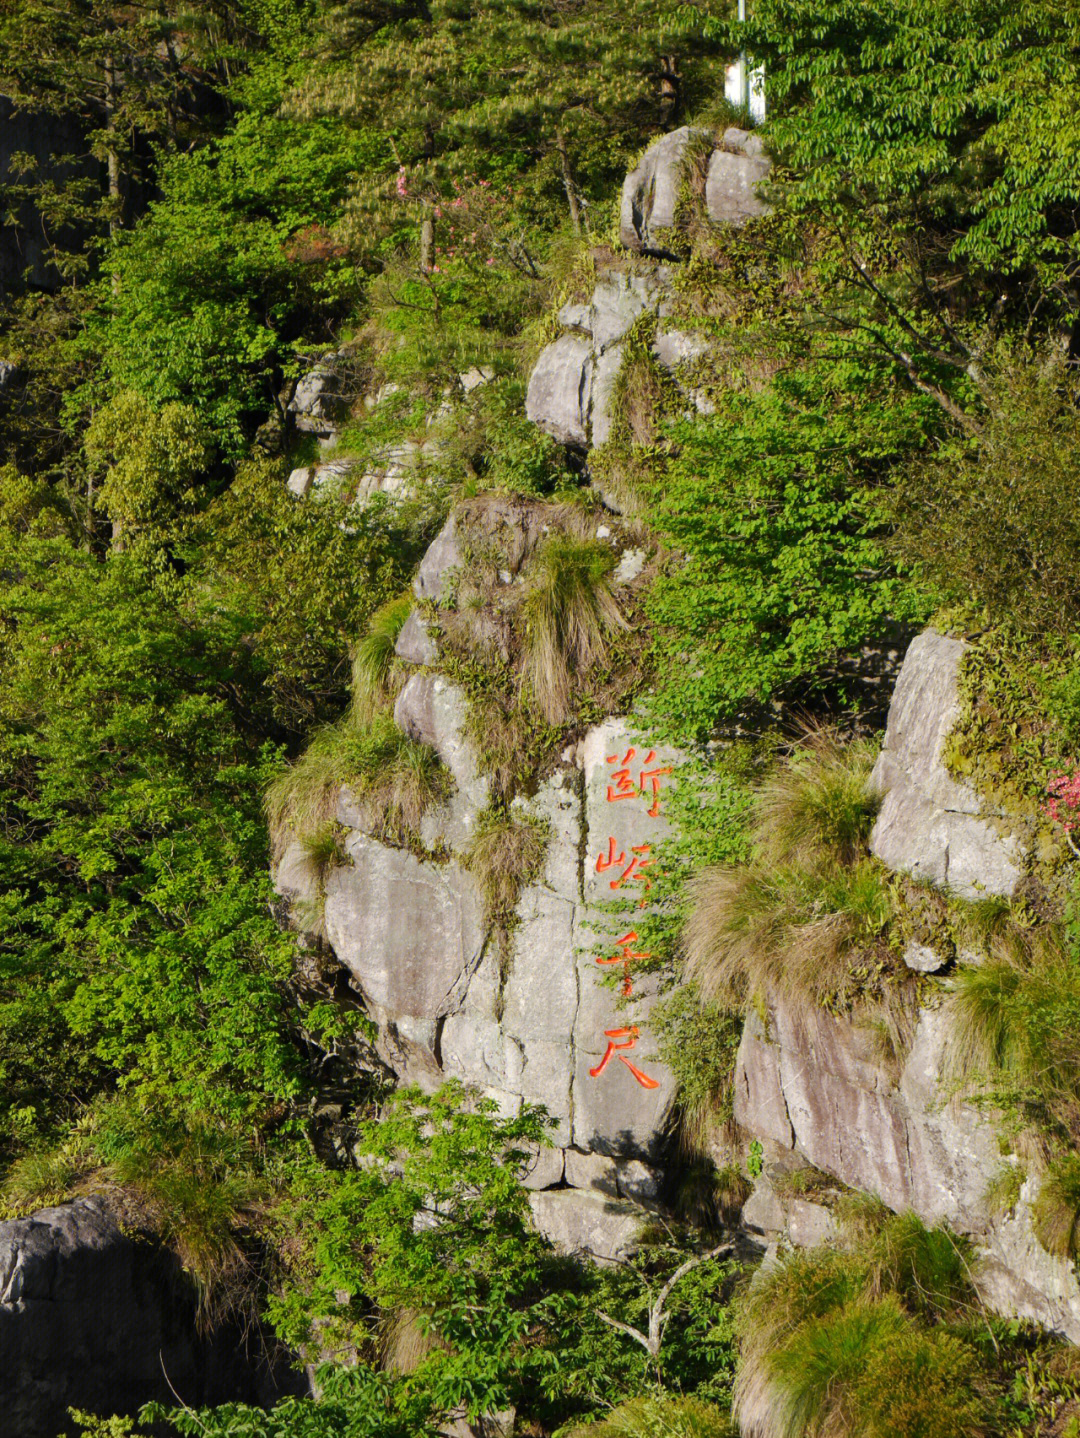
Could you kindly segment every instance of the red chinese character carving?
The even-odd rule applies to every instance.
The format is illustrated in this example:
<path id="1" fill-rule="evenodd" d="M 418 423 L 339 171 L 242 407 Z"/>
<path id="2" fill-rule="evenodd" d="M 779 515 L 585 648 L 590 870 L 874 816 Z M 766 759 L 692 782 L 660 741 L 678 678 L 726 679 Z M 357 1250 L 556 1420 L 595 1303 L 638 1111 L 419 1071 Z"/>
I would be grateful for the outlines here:
<path id="1" fill-rule="evenodd" d="M 618 878 L 609 882 L 609 887 L 613 890 L 619 889 L 626 883 L 641 882 L 647 892 L 652 886 L 652 880 L 641 871 L 653 865 L 654 861 L 646 857 L 651 851 L 651 845 L 645 844 L 632 847 L 633 857 L 627 867 Z M 615 862 L 625 862 L 625 853 Z"/>
<path id="2" fill-rule="evenodd" d="M 614 837 L 609 837 L 609 847 L 607 855 L 598 855 L 596 862 L 596 873 L 602 873 L 615 866 L 625 863 L 626 859 L 625 852 L 615 855 L 616 843 Z"/>
<path id="3" fill-rule="evenodd" d="M 590 1076 L 597 1078 L 602 1074 L 614 1055 L 629 1068 L 638 1082 L 646 1089 L 655 1089 L 659 1087 L 659 1082 L 644 1073 L 618 1050 L 631 1050 L 635 1047 L 639 1036 L 639 1029 L 635 1026 L 625 1028 L 619 1028 L 604 1032 L 608 1042 L 607 1051 L 596 1067 L 589 1070 Z"/>
<path id="4" fill-rule="evenodd" d="M 650 958 L 652 954 L 633 950 L 631 946 L 639 940 L 635 931 L 631 931 L 616 942 L 616 947 L 622 951 L 610 957 L 596 958 L 595 963 L 602 966 L 621 962 L 624 966 L 624 975 L 622 989 L 624 995 L 629 996 L 632 992 L 632 981 L 630 973 L 630 963 Z"/>
<path id="5" fill-rule="evenodd" d="M 636 756 L 636 749 L 631 747 L 621 761 L 622 767 L 615 771 L 612 776 L 614 783 L 607 786 L 607 802 L 635 797 L 638 792 L 630 776 L 630 761 Z M 617 755 L 607 756 L 606 763 L 611 764 L 619 763 Z"/>
<path id="6" fill-rule="evenodd" d="M 658 817 L 660 812 L 660 781 L 662 775 L 669 775 L 674 771 L 671 765 L 649 769 L 643 769 L 640 774 L 640 787 L 643 792 L 648 787 L 652 788 L 653 802 L 647 813 L 652 817 Z M 645 765 L 652 764 L 656 758 L 655 750 L 651 750 L 644 761 Z"/>

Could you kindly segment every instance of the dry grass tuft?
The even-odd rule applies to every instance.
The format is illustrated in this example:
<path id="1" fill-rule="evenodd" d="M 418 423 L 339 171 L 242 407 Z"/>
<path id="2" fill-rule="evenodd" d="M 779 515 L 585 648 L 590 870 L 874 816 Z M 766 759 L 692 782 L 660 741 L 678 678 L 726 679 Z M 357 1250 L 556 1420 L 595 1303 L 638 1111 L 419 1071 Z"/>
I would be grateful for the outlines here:
<path id="1" fill-rule="evenodd" d="M 609 580 L 617 558 L 611 549 L 601 543 L 553 533 L 538 549 L 528 568 L 522 610 L 525 623 L 525 649 L 523 674 L 549 724 L 563 723 L 569 716 L 573 679 L 606 656 L 608 635 L 628 627 L 612 593 Z"/>
<path id="2" fill-rule="evenodd" d="M 1048 1252 L 1064 1259 L 1075 1259 L 1080 1251 L 1080 1153 L 1068 1152 L 1055 1158 L 1042 1176 L 1040 1187 L 1033 1206 L 1032 1218 L 1037 1239 Z"/>
<path id="3" fill-rule="evenodd" d="M 401 1375 L 413 1374 L 434 1352 L 448 1351 L 448 1344 L 432 1328 L 421 1313 L 414 1309 L 402 1308 L 390 1312 L 383 1317 L 378 1326 L 378 1350 L 380 1366 L 386 1371 Z"/>

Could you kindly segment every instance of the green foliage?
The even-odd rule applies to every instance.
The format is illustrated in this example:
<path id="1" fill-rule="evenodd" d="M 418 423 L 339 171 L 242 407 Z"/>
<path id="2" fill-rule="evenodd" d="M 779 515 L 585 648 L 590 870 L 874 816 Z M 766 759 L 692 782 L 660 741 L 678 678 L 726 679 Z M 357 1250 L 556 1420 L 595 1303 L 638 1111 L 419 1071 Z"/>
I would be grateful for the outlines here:
<path id="1" fill-rule="evenodd" d="M 1037 1237 L 1047 1251 L 1067 1259 L 1075 1258 L 1077 1252 L 1080 1221 L 1080 1156 L 1073 1151 L 1061 1155 L 1052 1162 L 1042 1177 L 1032 1213 L 1033 1223 Z"/>
<path id="2" fill-rule="evenodd" d="M 926 604 L 890 566 L 886 557 L 887 518 L 874 476 L 925 440 L 929 417 L 925 401 L 898 396 L 888 366 L 857 356 L 847 363 L 821 361 L 785 370 L 760 392 L 723 395 L 716 415 L 678 424 L 673 431 L 680 452 L 648 486 L 644 514 L 681 555 L 656 582 L 645 602 L 655 628 L 657 683 L 649 711 L 659 729 L 679 742 L 704 738 L 753 700 L 762 704 L 797 680 L 810 691 L 834 658 L 879 635 L 888 619 L 917 620 L 927 614 Z"/>
<path id="3" fill-rule="evenodd" d="M 665 1394 L 644 1396 L 619 1405 L 602 1421 L 572 1431 L 572 1438 L 732 1438 L 734 1431 L 727 1415 L 710 1406 L 695 1399 Z"/>
<path id="4" fill-rule="evenodd" d="M 388 700 L 390 692 L 390 679 L 394 658 L 394 648 L 401 630 L 412 611 L 414 601 L 411 592 L 387 602 L 374 613 L 369 623 L 368 633 L 357 647 L 352 666 L 352 683 L 353 701 L 359 710 L 374 711 Z"/>
<path id="5" fill-rule="evenodd" d="M 653 1007 L 648 1024 L 661 1056 L 677 1082 L 680 1117 L 680 1140 L 690 1153 L 707 1152 L 708 1141 L 715 1126 L 733 1122 L 733 1079 L 736 1053 L 741 1035 L 742 1019 L 702 1002 L 693 984 L 684 982 Z"/>
<path id="6" fill-rule="evenodd" d="M 1076 385 L 1059 353 L 1021 359 L 1007 356 L 983 377 L 985 413 L 974 435 L 961 433 L 929 456 L 907 467 L 893 499 L 898 525 L 897 548 L 906 560 L 927 574 L 936 590 L 963 603 L 973 602 L 995 624 L 1008 624 L 1036 643 L 1050 636 L 1071 636 L 1080 618 L 1080 597 L 1075 560 L 1078 541 L 1072 485 L 1080 443 Z"/>

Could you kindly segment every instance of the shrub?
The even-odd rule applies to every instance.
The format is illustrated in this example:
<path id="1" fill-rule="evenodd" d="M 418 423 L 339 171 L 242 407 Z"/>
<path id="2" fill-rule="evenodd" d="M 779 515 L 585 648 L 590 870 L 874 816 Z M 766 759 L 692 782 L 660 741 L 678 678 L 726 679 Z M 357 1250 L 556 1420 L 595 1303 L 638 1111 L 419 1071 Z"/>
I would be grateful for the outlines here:
<path id="1" fill-rule="evenodd" d="M 884 1216 L 875 1235 L 862 1250 L 867 1259 L 871 1290 L 876 1293 L 890 1292 L 899 1295 L 908 1311 L 930 1317 L 946 1316 L 975 1300 L 971 1274 L 972 1250 L 970 1242 L 945 1226 L 927 1227 L 914 1212 Z"/>
<path id="2" fill-rule="evenodd" d="M 833 730 L 812 727 L 792 750 L 786 762 L 775 767 L 760 786 L 755 807 L 755 838 L 765 861 L 810 863 L 827 854 L 842 863 L 851 863 L 863 854 L 881 799 L 870 784 L 870 776 L 878 746 L 870 740 L 845 741 Z"/>
<path id="3" fill-rule="evenodd" d="M 1009 622 L 1031 637 L 1073 634 L 1080 616 L 1080 572 L 1075 561 L 1080 542 L 1080 521 L 1075 502 L 1075 473 L 1080 454 L 1080 387 L 1067 367 L 1064 355 L 1048 354 L 1033 360 L 1005 356 L 985 378 L 986 414 L 974 436 L 966 434 L 943 444 L 931 458 L 911 463 L 898 485 L 895 498 L 898 551 L 930 576 L 942 591 L 966 602 L 972 599 L 996 622 Z"/>
<path id="4" fill-rule="evenodd" d="M 606 655 L 608 635 L 628 627 L 610 590 L 609 579 L 617 558 L 611 549 L 601 543 L 554 533 L 540 546 L 528 568 L 523 609 L 525 625 L 525 651 L 523 673 L 547 721 L 560 724 L 568 717 L 572 680 Z"/>
<path id="5" fill-rule="evenodd" d="M 859 1438 L 978 1438 L 989 1430 L 989 1412 L 982 1391 L 986 1384 L 974 1352 L 956 1336 L 940 1329 L 918 1331 L 907 1327 L 896 1332 L 888 1343 L 878 1344 L 868 1353 L 865 1367 L 853 1384 L 851 1407 L 855 1420 L 851 1433 Z"/>

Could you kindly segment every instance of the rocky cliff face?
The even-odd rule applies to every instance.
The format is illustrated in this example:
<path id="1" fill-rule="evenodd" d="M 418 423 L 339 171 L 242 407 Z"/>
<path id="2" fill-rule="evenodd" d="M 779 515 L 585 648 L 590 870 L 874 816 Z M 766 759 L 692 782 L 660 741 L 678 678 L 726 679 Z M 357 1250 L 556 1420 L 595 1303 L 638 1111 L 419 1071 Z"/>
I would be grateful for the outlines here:
<path id="1" fill-rule="evenodd" d="M 1030 1215 L 1039 1180 L 1027 1179 L 1014 1206 L 1001 1214 L 991 1191 L 1015 1157 L 1002 1152 L 1003 1116 L 954 1096 L 946 1079 L 947 991 L 933 983 L 917 1019 L 914 1039 L 898 1072 L 882 1063 L 869 1029 L 854 1020 L 772 996 L 764 1014 L 748 1018 L 739 1052 L 736 1079 L 736 1120 L 765 1147 L 766 1168 L 743 1214 L 748 1225 L 774 1239 L 784 1235 L 794 1244 L 821 1242 L 833 1234 L 827 1208 L 803 1201 L 784 1203 L 782 1175 L 793 1166 L 809 1165 L 851 1188 L 876 1195 L 895 1211 L 914 1210 L 927 1224 L 945 1222 L 975 1238 L 980 1258 L 975 1277 L 986 1302 L 1001 1313 L 1026 1317 L 1080 1342 L 1080 1287 L 1073 1264 L 1050 1256 L 1035 1240 Z M 980 796 L 950 776 L 942 759 L 946 741 L 959 713 L 957 677 L 965 645 L 930 631 L 911 644 L 895 690 L 884 746 L 874 774 L 885 795 L 871 842 L 874 853 L 890 866 L 968 896 L 1012 893 L 1021 877 L 1022 848 L 1018 838 L 1001 830 L 1000 817 L 985 813 Z M 924 972 L 945 970 L 948 959 L 918 946 L 904 958 Z"/>
<path id="2" fill-rule="evenodd" d="M 126 1235 L 105 1199 L 93 1196 L 0 1225 L 0 1387 L 5 1407 L 0 1426 L 6 1438 L 53 1438 L 64 1429 L 70 1406 L 104 1415 L 133 1413 L 147 1401 L 174 1402 L 173 1392 L 190 1405 L 236 1400 L 270 1404 L 283 1394 L 298 1391 L 299 1378 L 257 1332 L 246 1336 L 229 1324 L 204 1340 L 197 1330 L 195 1293 L 175 1258 L 151 1244 Z"/>

